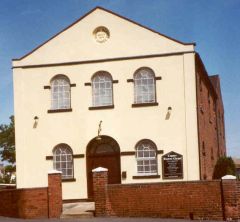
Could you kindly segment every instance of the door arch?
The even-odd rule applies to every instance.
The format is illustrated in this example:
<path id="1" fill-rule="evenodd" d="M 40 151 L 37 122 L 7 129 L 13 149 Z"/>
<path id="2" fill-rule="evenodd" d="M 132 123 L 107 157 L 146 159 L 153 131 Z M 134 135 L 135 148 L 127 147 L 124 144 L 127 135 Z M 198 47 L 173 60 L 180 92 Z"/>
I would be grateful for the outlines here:
<path id="1" fill-rule="evenodd" d="M 111 184 L 117 184 L 121 183 L 121 177 L 120 156 L 120 148 L 117 142 L 112 137 L 106 136 L 101 136 L 101 139 L 97 138 L 97 137 L 93 139 L 89 142 L 87 146 L 87 150 L 86 154 L 87 158 L 86 165 L 87 163 L 87 182 L 88 194 L 88 198 L 91 199 L 93 198 L 93 189 L 92 170 L 98 167 L 103 167 L 108 169 L 108 183 Z"/>

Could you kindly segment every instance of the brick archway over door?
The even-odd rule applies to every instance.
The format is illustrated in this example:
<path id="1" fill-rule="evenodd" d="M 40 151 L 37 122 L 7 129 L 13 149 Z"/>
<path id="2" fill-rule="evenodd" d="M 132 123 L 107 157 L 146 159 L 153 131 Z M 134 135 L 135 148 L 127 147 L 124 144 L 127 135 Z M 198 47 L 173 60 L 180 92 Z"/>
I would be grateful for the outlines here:
<path id="1" fill-rule="evenodd" d="M 120 184 L 121 182 L 121 177 L 120 156 L 120 148 L 117 142 L 112 138 L 108 136 L 101 136 L 101 140 L 98 140 L 95 138 L 90 141 L 87 147 L 87 179 L 88 193 L 88 197 L 89 199 L 93 199 L 93 187 L 92 182 L 93 184 L 92 175 L 92 169 L 94 169 L 98 167 L 103 167 L 108 169 L 108 183 L 111 184 Z"/>

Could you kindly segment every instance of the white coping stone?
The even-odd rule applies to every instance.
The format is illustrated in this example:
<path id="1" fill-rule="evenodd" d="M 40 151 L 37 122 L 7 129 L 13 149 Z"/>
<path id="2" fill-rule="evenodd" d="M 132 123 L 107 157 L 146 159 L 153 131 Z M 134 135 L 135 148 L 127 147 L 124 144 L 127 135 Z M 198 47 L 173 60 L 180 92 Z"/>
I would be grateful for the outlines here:
<path id="1" fill-rule="evenodd" d="M 93 168 L 92 172 L 107 172 L 109 170 L 107 168 L 99 167 L 94 169 Z"/>
<path id="2" fill-rule="evenodd" d="M 57 170 L 50 170 L 49 169 L 48 174 L 62 174 L 62 172 Z"/>
<path id="3" fill-rule="evenodd" d="M 230 175 L 226 175 L 224 176 L 220 179 L 225 180 L 235 179 L 236 181 L 236 176 Z"/>

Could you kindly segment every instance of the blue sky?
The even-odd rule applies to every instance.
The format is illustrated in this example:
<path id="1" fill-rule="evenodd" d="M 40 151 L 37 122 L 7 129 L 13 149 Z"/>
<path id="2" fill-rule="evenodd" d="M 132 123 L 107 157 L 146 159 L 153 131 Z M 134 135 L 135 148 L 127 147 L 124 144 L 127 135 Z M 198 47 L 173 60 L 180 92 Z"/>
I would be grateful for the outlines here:
<path id="1" fill-rule="evenodd" d="M 240 94 L 239 90 L 240 78 L 239 68 L 240 62 L 240 30 L 239 26 L 240 18 L 240 0 L 200 0 L 196 1 L 190 0 L 20 0 L 0 0 L 0 123 L 9 123 L 9 116 L 13 114 L 13 89 L 11 63 L 11 58 L 18 58 L 25 54 L 58 32 L 92 9 L 97 6 L 101 6 L 111 10 L 117 13 L 169 36 L 184 42 L 197 42 L 196 51 L 200 53 L 202 59 L 209 74 L 219 74 L 221 79 L 223 97 L 225 108 L 225 116 L 227 147 L 228 155 L 240 157 Z"/>

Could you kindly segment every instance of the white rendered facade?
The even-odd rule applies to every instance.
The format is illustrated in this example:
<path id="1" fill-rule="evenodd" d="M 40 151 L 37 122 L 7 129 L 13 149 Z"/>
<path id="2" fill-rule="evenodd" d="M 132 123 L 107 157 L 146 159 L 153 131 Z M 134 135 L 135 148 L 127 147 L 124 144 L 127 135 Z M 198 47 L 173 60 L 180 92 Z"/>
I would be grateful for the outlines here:
<path id="1" fill-rule="evenodd" d="M 120 155 L 120 166 L 121 172 L 126 172 L 126 178 L 121 178 L 121 183 L 156 182 L 169 181 L 162 178 L 162 155 L 173 151 L 183 156 L 183 181 L 199 180 L 199 159 L 196 103 L 195 57 L 194 44 L 184 44 L 147 29 L 101 8 L 97 8 L 23 58 L 13 61 L 15 118 L 16 128 L 17 178 L 17 188 L 26 188 L 47 186 L 47 172 L 54 168 L 53 159 L 46 159 L 47 156 L 53 156 L 54 148 L 59 144 L 67 144 L 77 157 L 73 159 L 73 177 L 75 181 L 63 182 L 63 199 L 83 199 L 88 198 L 87 187 L 87 147 L 90 141 L 97 136 L 99 123 L 102 120 L 101 135 L 106 135 L 114 139 L 118 144 L 121 152 L 134 152 L 138 142 L 144 139 L 151 140 L 155 145 L 157 150 L 162 150 L 163 154 L 156 155 L 157 171 L 153 160 L 153 174 L 158 174 L 158 178 L 145 177 L 134 179 L 137 174 L 137 155 Z M 152 70 L 157 80 L 149 84 L 149 91 L 154 90 L 154 97 L 139 97 L 143 103 L 154 103 L 153 105 L 132 107 L 132 104 L 136 103 L 134 83 L 134 73 L 141 68 L 148 68 Z M 52 108 L 53 100 L 51 81 L 58 75 L 65 75 L 70 81 L 70 97 L 65 94 L 65 106 L 72 110 L 68 112 L 48 112 L 48 110 L 59 108 L 56 104 Z M 93 85 L 98 83 L 91 80 L 97 72 L 108 72 L 112 79 L 112 98 L 107 85 L 109 78 L 104 79 L 106 88 L 94 97 L 93 92 Z M 95 107 L 103 105 L 110 106 L 106 109 L 89 109 L 89 107 Z M 108 32 L 103 29 L 103 34 L 94 32 L 99 27 L 106 27 Z M 107 97 L 103 100 L 97 100 L 103 93 Z"/>

